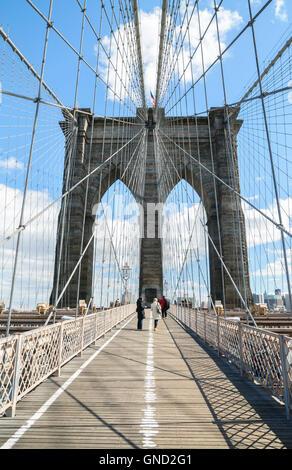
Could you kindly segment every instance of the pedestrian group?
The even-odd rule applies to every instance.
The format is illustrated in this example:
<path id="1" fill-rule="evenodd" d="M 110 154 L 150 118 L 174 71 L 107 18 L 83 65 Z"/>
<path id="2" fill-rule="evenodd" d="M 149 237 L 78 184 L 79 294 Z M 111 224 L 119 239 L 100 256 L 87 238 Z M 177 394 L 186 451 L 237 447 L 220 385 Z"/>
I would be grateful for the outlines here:
<path id="1" fill-rule="evenodd" d="M 153 303 L 151 305 L 151 309 L 154 321 L 154 331 L 157 331 L 158 327 L 158 321 L 162 318 L 166 318 L 168 309 L 170 308 L 170 304 L 168 299 L 164 296 L 158 301 L 157 297 L 153 299 Z M 137 307 L 136 309 L 138 322 L 137 325 L 137 330 L 143 330 L 143 321 L 145 318 L 145 310 L 146 306 L 144 302 L 142 297 L 139 297 L 137 301 Z"/>

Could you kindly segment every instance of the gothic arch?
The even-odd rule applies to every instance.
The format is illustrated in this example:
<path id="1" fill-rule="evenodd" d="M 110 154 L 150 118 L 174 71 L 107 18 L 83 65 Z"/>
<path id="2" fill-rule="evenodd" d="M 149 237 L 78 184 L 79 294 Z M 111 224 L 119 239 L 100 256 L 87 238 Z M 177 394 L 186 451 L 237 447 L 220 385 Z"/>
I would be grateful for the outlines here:
<path id="1" fill-rule="evenodd" d="M 216 207 L 213 175 L 199 168 L 197 163 L 182 152 L 178 153 L 178 147 L 169 142 L 165 144 L 170 157 L 175 159 L 178 175 L 173 177 L 173 187 L 178 183 L 181 174 L 202 198 L 207 216 L 208 233 L 219 251 L 219 240 L 221 236 L 222 252 L 224 262 L 242 294 L 244 281 L 247 287 L 248 298 L 251 302 L 249 282 L 244 216 L 241 207 L 237 207 L 233 193 L 221 183 L 215 182 L 216 188 L 218 211 Z M 78 121 L 78 134 L 74 159 L 74 170 L 70 182 L 70 187 L 87 174 L 88 170 L 89 149 L 92 148 L 91 157 L 91 168 L 97 167 L 111 155 L 115 154 L 108 164 L 90 177 L 84 244 L 88 241 L 91 235 L 93 222 L 92 207 L 98 200 L 97 193 L 101 198 L 110 185 L 119 179 L 125 184 L 127 183 L 122 176 L 127 167 L 131 173 L 131 156 L 135 150 L 135 144 L 127 145 L 127 152 L 122 156 L 118 150 L 130 137 L 124 138 L 119 133 L 113 134 L 112 123 L 101 118 L 94 118 L 94 136 L 91 148 L 90 135 L 90 117 L 80 114 Z M 198 118 L 188 117 L 171 118 L 173 132 L 173 121 L 181 128 L 187 125 L 191 136 L 190 153 L 211 171 L 213 166 L 217 176 L 240 192 L 238 171 L 236 167 L 234 174 L 230 174 L 230 156 L 226 146 L 225 109 L 217 108 L 210 111 L 209 120 L 205 117 Z M 68 249 L 61 259 L 62 270 L 59 285 L 59 292 L 79 259 L 84 207 L 85 182 L 72 193 L 68 204 L 66 220 L 68 224 L 65 242 Z M 157 237 L 151 239 L 141 238 L 140 294 L 144 295 L 147 289 L 159 296 L 163 290 L 162 273 L 161 240 Z M 147 134 L 147 149 L 145 175 L 145 187 L 139 189 L 141 194 L 134 194 L 133 186 L 128 186 L 137 202 L 143 203 L 145 209 L 147 203 L 158 203 L 158 183 L 155 168 L 155 162 L 153 132 L 156 123 L 151 118 L 146 122 Z M 209 253 L 211 293 L 213 300 L 223 299 L 223 291 L 221 271 L 221 263 L 213 247 L 209 241 Z M 82 263 L 81 287 L 80 298 L 90 299 L 91 291 L 93 248 L 90 246 Z M 242 306 L 228 276 L 224 272 L 225 296 L 227 307 Z M 62 304 L 64 306 L 76 306 L 76 279 L 73 277 Z M 237 115 L 234 113 L 231 121 L 234 143 L 236 149 L 236 137 L 242 123 L 236 119 Z M 211 127 L 213 162 L 211 158 L 208 131 L 209 123 Z M 56 251 L 56 266 L 58 258 L 58 245 L 61 239 L 59 230 Z M 177 137 L 174 133 L 172 138 L 179 143 L 181 138 L 179 131 Z M 167 126 L 168 118 L 163 117 L 160 123 Z M 243 264 L 238 261 L 243 252 Z M 55 269 L 54 290 L 56 286 L 56 267 Z M 199 128 L 199 137 L 195 134 Z M 133 128 L 133 135 L 138 130 Z"/>

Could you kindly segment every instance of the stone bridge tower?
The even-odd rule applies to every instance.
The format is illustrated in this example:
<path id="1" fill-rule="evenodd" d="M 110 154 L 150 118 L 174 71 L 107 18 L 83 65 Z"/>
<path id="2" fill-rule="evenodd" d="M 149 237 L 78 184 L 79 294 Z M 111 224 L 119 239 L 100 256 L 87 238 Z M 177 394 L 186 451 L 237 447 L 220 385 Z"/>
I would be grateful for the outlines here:
<path id="1" fill-rule="evenodd" d="M 139 194 L 134 192 L 134 188 L 128 185 L 135 198 L 144 208 L 144 236 L 141 240 L 140 291 L 149 303 L 154 296 L 159 297 L 163 294 L 162 249 L 162 241 L 158 236 L 158 221 L 156 217 L 154 238 L 147 238 L 146 218 L 147 214 L 146 205 L 158 203 L 158 187 L 154 147 L 155 117 L 152 110 L 148 110 L 148 119 L 143 125 L 147 133 L 147 144 L 145 186 L 140 188 Z M 224 262 L 238 287 L 244 298 L 244 279 L 249 302 L 252 302 L 249 279 L 244 215 L 240 204 L 237 205 L 234 194 L 220 182 L 216 182 L 217 200 L 222 251 Z M 60 293 L 79 259 L 82 233 L 86 182 L 71 193 L 66 206 L 63 202 L 59 217 L 56 251 L 54 285 L 50 300 L 54 303 L 57 281 L 57 267 L 60 262 L 60 271 L 58 291 Z M 133 137 L 137 131 L 137 127 L 130 124 L 141 123 L 141 110 L 137 109 L 137 118 L 122 118 L 124 125 L 120 125 L 112 119 L 94 118 L 90 169 L 98 166 Z M 219 252 L 219 237 L 214 185 L 214 178 L 207 171 L 202 171 L 200 181 L 200 168 L 182 152 L 178 160 L 178 150 L 170 142 L 164 141 L 170 156 L 176 153 L 177 169 L 187 182 L 192 185 L 202 199 L 207 216 L 208 231 Z M 84 248 L 90 238 L 95 217 L 92 213 L 93 206 L 99 202 L 109 186 L 119 179 L 127 184 L 123 179 L 124 170 L 128 166 L 130 172 L 135 163 L 130 161 L 136 144 L 134 140 L 123 154 L 119 153 L 90 178 L 85 223 Z M 189 138 L 191 155 L 197 158 L 199 149 L 201 163 L 212 171 L 208 117 L 193 118 L 189 117 L 166 118 L 162 109 L 159 109 L 159 125 L 166 129 L 171 127 L 171 139 L 179 143 L 184 135 Z M 217 108 L 210 111 L 209 118 L 211 133 L 214 168 L 216 175 L 240 193 L 237 156 L 233 165 L 226 141 L 226 125 L 223 108 Z M 90 115 L 79 112 L 76 143 L 71 159 L 70 188 L 88 173 L 92 123 Z M 211 293 L 213 300 L 223 300 L 223 288 L 220 261 L 211 243 L 209 243 L 209 258 Z M 81 269 L 80 299 L 84 299 L 88 302 L 91 296 L 93 260 L 93 242 L 82 260 Z M 225 300 L 227 309 L 242 305 L 228 276 L 224 271 Z M 71 282 L 59 306 L 76 307 L 77 272 Z M 237 134 L 242 124 L 237 118 L 238 112 L 231 117 L 231 127 L 235 150 Z M 63 237 L 63 250 L 60 258 L 61 220 L 64 210 L 66 223 Z M 64 180 L 64 191 L 68 164 L 69 148 L 65 157 Z M 174 181 L 174 187 L 179 180 Z"/>

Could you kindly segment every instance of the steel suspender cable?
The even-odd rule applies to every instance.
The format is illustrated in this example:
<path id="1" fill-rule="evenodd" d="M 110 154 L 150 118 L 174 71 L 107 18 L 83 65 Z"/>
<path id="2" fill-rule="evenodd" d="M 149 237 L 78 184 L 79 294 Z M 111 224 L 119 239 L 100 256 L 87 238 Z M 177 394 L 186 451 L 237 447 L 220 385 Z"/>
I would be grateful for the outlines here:
<path id="1" fill-rule="evenodd" d="M 19 223 L 19 227 L 23 226 L 24 220 L 24 212 L 25 208 L 28 185 L 30 176 L 31 165 L 33 153 L 36 130 L 39 114 L 40 105 L 39 100 L 41 96 L 46 61 L 46 57 L 48 42 L 53 3 L 53 0 L 50 0 L 48 19 L 48 23 L 46 29 L 45 41 L 42 60 L 42 64 L 39 85 L 38 100 L 36 106 L 34 121 L 31 140 L 29 157 L 27 166 L 25 184 L 20 218 Z M 11 287 L 9 303 L 8 312 L 8 316 L 6 330 L 6 335 L 8 338 L 10 331 L 11 313 L 12 311 L 13 299 L 15 284 L 15 277 L 16 275 L 20 241 L 21 236 L 21 232 L 18 233 L 17 241 L 14 264 Z"/>

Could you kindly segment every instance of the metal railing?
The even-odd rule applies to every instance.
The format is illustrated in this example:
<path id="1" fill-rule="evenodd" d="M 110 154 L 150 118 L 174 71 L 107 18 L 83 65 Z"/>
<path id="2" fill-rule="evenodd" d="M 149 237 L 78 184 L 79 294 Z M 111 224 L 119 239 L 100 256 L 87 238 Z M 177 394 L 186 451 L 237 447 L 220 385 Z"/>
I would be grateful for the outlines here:
<path id="1" fill-rule="evenodd" d="M 25 395 L 51 375 L 60 375 L 61 367 L 76 355 L 80 354 L 83 350 L 132 314 L 137 306 L 130 304 L 100 312 L 40 328 L 6 338 L 0 339 L 0 416 L 6 411 L 7 416 L 15 416 L 17 402 Z"/>
<path id="2" fill-rule="evenodd" d="M 219 355 L 223 356 L 229 361 L 239 368 L 241 374 L 245 373 L 250 379 L 254 380 L 283 402 L 285 402 L 287 418 L 289 419 L 292 402 L 292 338 L 271 332 L 270 331 L 246 325 L 234 320 L 220 317 L 208 312 L 203 312 L 196 309 L 185 307 L 181 305 L 172 305 L 170 309 L 171 315 L 180 323 L 194 332 L 207 344 L 216 349 Z"/>

